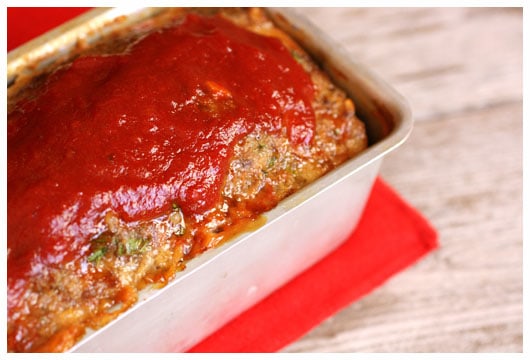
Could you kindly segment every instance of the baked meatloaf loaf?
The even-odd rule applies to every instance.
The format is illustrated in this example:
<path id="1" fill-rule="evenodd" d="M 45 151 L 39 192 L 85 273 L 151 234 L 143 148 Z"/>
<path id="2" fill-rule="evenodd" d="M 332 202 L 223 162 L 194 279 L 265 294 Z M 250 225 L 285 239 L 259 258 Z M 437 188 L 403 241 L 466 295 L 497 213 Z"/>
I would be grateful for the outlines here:
<path id="1" fill-rule="evenodd" d="M 255 224 L 260 214 L 276 206 L 279 201 L 363 150 L 368 145 L 363 124 L 356 116 L 353 103 L 291 38 L 274 26 L 261 9 L 227 10 L 212 14 L 187 13 L 171 24 L 125 44 L 107 47 L 107 53 L 91 53 L 75 58 L 27 88 L 8 109 L 8 317 L 7 332 L 9 352 L 65 351 L 83 336 L 87 328 L 98 329 L 135 303 L 138 291 L 148 286 L 163 286 L 192 258 Z"/>

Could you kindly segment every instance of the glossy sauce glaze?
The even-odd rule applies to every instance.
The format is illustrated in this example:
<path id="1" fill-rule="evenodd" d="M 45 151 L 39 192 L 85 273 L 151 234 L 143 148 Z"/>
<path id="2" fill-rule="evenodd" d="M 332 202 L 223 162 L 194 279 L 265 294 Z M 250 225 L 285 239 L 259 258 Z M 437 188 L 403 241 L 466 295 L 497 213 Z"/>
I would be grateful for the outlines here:
<path id="1" fill-rule="evenodd" d="M 198 219 L 218 203 L 234 145 L 243 137 L 256 129 L 270 133 L 285 132 L 294 146 L 307 146 L 312 143 L 315 128 L 312 104 L 314 89 L 310 78 L 278 39 L 261 36 L 242 29 L 219 17 L 206 18 L 190 14 L 180 26 L 150 34 L 123 54 L 82 57 L 52 75 L 38 97 L 24 101 L 8 117 L 8 309 L 13 306 L 28 277 L 44 268 L 86 257 L 90 250 L 90 240 L 105 231 L 104 214 L 111 211 L 124 221 L 132 223 L 168 214 L 177 203 L 186 218 Z"/>

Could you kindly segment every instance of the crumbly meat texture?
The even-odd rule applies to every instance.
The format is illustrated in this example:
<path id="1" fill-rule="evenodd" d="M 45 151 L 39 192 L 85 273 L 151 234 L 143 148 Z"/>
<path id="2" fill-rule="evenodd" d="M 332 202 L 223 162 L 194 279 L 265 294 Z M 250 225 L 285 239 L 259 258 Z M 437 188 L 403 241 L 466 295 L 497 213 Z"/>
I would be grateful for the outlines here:
<path id="1" fill-rule="evenodd" d="M 316 118 L 316 131 L 313 145 L 309 148 L 295 147 L 290 143 L 286 134 L 273 135 L 257 131 L 252 132 L 236 145 L 222 193 L 222 202 L 199 220 L 186 219 L 177 205 L 170 214 L 151 220 L 128 224 L 111 212 L 105 216 L 106 231 L 91 241 L 91 255 L 86 261 L 69 263 L 59 268 L 47 268 L 32 278 L 28 286 L 19 297 L 17 308 L 8 318 L 8 351 L 65 351 L 75 344 L 85 333 L 86 328 L 100 328 L 136 302 L 139 291 L 147 286 L 159 287 L 165 285 L 178 271 L 184 269 L 186 261 L 210 248 L 220 244 L 239 232 L 253 226 L 259 214 L 272 208 L 281 200 L 363 150 L 368 145 L 363 123 L 355 116 L 354 104 L 343 91 L 335 87 L 328 78 L 299 46 L 270 22 L 261 10 L 252 9 L 248 11 L 230 11 L 225 15 L 238 24 L 258 33 L 280 38 L 311 77 L 315 86 L 316 94 L 313 106 Z"/>

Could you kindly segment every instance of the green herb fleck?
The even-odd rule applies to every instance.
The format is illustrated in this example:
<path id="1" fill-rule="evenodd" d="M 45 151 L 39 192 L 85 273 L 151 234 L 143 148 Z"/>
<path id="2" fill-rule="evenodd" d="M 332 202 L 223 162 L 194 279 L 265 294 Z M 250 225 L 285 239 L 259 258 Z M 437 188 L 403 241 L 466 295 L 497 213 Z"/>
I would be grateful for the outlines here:
<path id="1" fill-rule="evenodd" d="M 293 57 L 298 63 L 303 64 L 301 55 L 297 52 L 293 50 L 292 52 L 291 50 L 291 53 Z"/>
<path id="2" fill-rule="evenodd" d="M 277 160 L 277 157 L 276 156 L 272 156 L 269 160 L 267 166 L 268 169 L 272 168 L 275 164 Z"/>
<path id="3" fill-rule="evenodd" d="M 126 252 L 126 248 L 123 243 L 122 243 L 116 238 L 115 237 L 115 242 L 116 252 L 117 256 L 121 256 L 125 254 Z"/>
<path id="4" fill-rule="evenodd" d="M 106 246 L 103 246 L 96 249 L 96 250 L 91 253 L 87 259 L 90 263 L 91 262 L 99 263 L 99 262 L 106 253 L 107 253 L 108 249 Z"/>
<path id="5" fill-rule="evenodd" d="M 148 244 L 148 242 L 146 239 L 139 237 L 129 237 L 125 245 L 125 253 L 128 255 L 132 255 L 144 252 L 145 251 Z"/>

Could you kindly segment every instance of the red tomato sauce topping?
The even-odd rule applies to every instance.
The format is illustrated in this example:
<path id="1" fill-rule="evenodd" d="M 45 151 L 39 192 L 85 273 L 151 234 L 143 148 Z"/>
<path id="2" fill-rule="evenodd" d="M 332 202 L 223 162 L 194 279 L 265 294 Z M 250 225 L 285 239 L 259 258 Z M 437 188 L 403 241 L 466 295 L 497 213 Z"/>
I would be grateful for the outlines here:
<path id="1" fill-rule="evenodd" d="M 186 217 L 198 217 L 219 203 L 233 148 L 240 139 L 256 129 L 270 133 L 285 133 L 294 145 L 311 144 L 314 131 L 313 86 L 309 77 L 279 40 L 246 31 L 219 17 L 207 18 L 190 14 L 181 25 L 148 35 L 122 54 L 117 55 L 81 57 L 52 75 L 38 97 L 20 104 L 8 118 L 8 281 L 10 292 L 20 287 L 24 279 L 46 266 L 75 260 L 88 254 L 91 239 L 106 229 L 102 219 L 110 209 L 126 222 L 150 219 L 170 212 L 172 204 L 178 203 Z"/>

